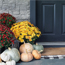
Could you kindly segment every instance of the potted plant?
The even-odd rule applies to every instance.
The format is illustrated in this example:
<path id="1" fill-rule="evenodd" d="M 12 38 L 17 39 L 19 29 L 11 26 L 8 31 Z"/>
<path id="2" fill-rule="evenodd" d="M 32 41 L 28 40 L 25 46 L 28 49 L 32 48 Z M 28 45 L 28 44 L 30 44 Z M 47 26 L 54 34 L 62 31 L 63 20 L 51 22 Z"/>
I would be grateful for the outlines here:
<path id="1" fill-rule="evenodd" d="M 12 42 L 14 45 L 14 38 L 15 40 L 13 32 L 10 30 L 10 28 L 1 24 L 0 25 L 0 54 L 5 48 L 6 46 L 6 48 L 12 45 Z"/>
<path id="2" fill-rule="evenodd" d="M 0 16 L 0 23 L 6 25 L 10 28 L 12 24 L 16 22 L 16 18 L 10 14 L 8 13 L 1 13 Z"/>
<path id="3" fill-rule="evenodd" d="M 38 27 L 35 27 L 34 25 L 27 21 L 21 21 L 23 22 L 14 23 L 11 28 L 11 29 L 15 36 L 17 40 L 19 40 L 21 43 L 25 41 L 26 43 L 30 42 L 28 43 L 34 44 L 34 41 L 38 38 L 40 37 L 41 33 L 41 32 Z"/>

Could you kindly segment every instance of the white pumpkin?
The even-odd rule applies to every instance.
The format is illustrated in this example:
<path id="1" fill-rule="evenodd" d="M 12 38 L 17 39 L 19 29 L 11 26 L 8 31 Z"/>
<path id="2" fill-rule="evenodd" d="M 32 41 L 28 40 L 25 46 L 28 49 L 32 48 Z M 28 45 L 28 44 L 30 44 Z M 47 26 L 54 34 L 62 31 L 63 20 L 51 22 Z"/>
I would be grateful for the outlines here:
<path id="1" fill-rule="evenodd" d="M 0 65 L 6 65 L 6 63 L 2 62 L 0 62 Z"/>
<path id="2" fill-rule="evenodd" d="M 19 49 L 22 54 L 22 52 L 25 53 L 26 51 L 27 48 L 27 52 L 32 52 L 33 51 L 33 47 L 32 44 L 28 43 L 23 42 L 25 43 L 21 45 Z"/>
<path id="3" fill-rule="evenodd" d="M 16 62 L 13 60 L 9 61 L 8 62 L 7 60 L 6 65 L 16 65 Z"/>
<path id="4" fill-rule="evenodd" d="M 12 49 L 10 48 L 4 51 L 4 52 L 10 55 L 11 59 L 11 60 L 15 60 L 17 63 L 20 59 L 20 54 L 18 50 L 19 49 L 13 48 Z"/>
<path id="5" fill-rule="evenodd" d="M 9 54 L 5 53 L 2 53 L 1 55 L 1 59 L 4 61 L 9 61 L 11 59 Z"/>

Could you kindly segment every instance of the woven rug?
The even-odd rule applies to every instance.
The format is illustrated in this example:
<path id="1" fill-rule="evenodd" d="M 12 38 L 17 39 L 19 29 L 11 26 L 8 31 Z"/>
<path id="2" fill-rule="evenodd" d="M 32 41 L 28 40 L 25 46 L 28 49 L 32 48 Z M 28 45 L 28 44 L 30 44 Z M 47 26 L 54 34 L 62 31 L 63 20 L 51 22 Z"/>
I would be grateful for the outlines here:
<path id="1" fill-rule="evenodd" d="M 57 48 L 44 48 L 44 52 L 42 54 L 41 58 L 46 59 L 64 59 L 65 57 L 65 47 L 59 47 Z"/>

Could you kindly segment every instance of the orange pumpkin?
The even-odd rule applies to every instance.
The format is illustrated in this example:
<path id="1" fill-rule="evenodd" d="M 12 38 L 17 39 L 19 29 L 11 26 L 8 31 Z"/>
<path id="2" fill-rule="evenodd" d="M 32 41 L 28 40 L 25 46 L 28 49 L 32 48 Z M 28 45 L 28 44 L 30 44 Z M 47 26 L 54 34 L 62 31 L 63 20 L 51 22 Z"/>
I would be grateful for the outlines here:
<path id="1" fill-rule="evenodd" d="M 34 50 L 33 49 L 32 54 L 35 59 L 40 59 L 41 58 L 41 54 L 38 50 Z"/>

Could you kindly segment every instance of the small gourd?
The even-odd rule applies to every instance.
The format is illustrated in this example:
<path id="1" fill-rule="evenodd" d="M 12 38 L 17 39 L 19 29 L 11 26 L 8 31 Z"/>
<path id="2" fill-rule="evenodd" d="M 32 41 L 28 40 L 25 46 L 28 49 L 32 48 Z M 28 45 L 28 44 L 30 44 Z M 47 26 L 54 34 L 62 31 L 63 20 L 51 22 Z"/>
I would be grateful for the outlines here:
<path id="1" fill-rule="evenodd" d="M 34 50 L 33 49 L 32 54 L 35 59 L 40 59 L 41 58 L 41 54 L 38 50 Z"/>
<path id="2" fill-rule="evenodd" d="M 9 61 L 11 59 L 10 55 L 6 53 L 2 53 L 1 55 L 1 59 L 4 61 Z"/>
<path id="3" fill-rule="evenodd" d="M 6 65 L 6 63 L 2 62 L 0 62 L 0 65 Z"/>
<path id="4" fill-rule="evenodd" d="M 32 44 L 28 43 L 23 42 L 25 43 L 21 45 L 19 49 L 21 53 L 24 52 L 26 52 L 26 48 L 27 50 L 27 52 L 31 52 L 33 51 L 33 47 Z"/>
<path id="5" fill-rule="evenodd" d="M 19 49 L 14 48 L 10 49 L 12 48 L 9 48 L 3 52 L 9 55 L 10 55 L 11 59 L 11 60 L 15 60 L 17 63 L 20 59 L 20 54 L 18 50 Z"/>
<path id="6" fill-rule="evenodd" d="M 31 61 L 33 58 L 33 56 L 30 52 L 29 54 L 26 50 L 26 52 L 21 54 L 21 60 L 25 62 Z"/>
<path id="7" fill-rule="evenodd" d="M 34 50 L 36 50 L 43 52 L 44 51 L 44 47 L 42 45 L 38 45 L 36 42 L 36 45 L 33 45 Z M 43 51 L 41 51 L 41 50 L 42 50 Z"/>
<path id="8" fill-rule="evenodd" d="M 6 65 L 16 65 L 16 62 L 13 60 L 9 61 L 8 62 L 7 60 Z"/>

